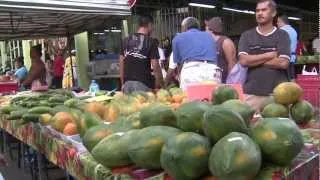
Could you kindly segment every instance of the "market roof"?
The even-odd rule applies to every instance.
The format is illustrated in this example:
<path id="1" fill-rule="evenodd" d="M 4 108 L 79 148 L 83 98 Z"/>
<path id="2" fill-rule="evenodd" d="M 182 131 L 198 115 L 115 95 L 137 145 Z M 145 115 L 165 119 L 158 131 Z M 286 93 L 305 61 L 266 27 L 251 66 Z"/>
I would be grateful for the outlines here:
<path id="1" fill-rule="evenodd" d="M 74 34 L 79 32 L 96 28 L 110 22 L 121 19 L 125 16 L 131 14 L 129 5 L 128 5 L 127 0 L 27 0 L 29 1 L 21 0 L 2 0 L 0 3 L 0 40 L 37 37 L 52 36 L 65 36 L 68 34 Z"/>

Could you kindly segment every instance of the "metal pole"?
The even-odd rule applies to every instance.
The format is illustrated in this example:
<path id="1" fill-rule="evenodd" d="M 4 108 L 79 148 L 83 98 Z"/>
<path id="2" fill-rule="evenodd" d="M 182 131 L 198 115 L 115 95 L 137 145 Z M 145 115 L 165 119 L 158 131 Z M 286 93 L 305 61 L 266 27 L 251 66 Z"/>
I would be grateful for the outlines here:
<path id="1" fill-rule="evenodd" d="M 42 161 L 41 163 L 42 159 L 42 156 L 40 152 L 36 151 L 37 153 L 36 152 L 37 156 L 38 171 L 38 180 L 42 180 Z"/>

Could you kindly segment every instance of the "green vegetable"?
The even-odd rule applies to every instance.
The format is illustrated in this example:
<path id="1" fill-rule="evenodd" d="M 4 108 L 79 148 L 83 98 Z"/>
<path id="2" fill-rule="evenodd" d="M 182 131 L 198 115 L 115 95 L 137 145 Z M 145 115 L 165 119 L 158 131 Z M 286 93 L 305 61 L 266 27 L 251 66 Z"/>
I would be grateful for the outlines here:
<path id="1" fill-rule="evenodd" d="M 19 110 L 21 107 L 12 105 L 8 105 L 8 106 L 2 108 L 1 111 L 2 114 L 9 114 L 13 111 Z"/>
<path id="2" fill-rule="evenodd" d="M 22 120 L 21 125 L 27 124 L 31 122 L 38 123 L 36 122 L 40 122 L 39 121 L 40 114 L 35 114 L 27 113 L 29 114 L 25 114 L 22 116 Z"/>
<path id="3" fill-rule="evenodd" d="M 43 106 L 40 106 L 33 108 L 28 111 L 29 113 L 34 114 L 44 114 L 48 113 L 51 114 L 53 113 L 53 109 L 51 107 Z"/>
<path id="4" fill-rule="evenodd" d="M 21 118 L 22 116 L 28 112 L 28 110 L 24 109 L 19 109 L 21 110 L 13 111 L 12 111 L 8 117 L 5 119 L 10 120 L 17 120 Z"/>
<path id="5" fill-rule="evenodd" d="M 49 102 L 54 103 L 63 103 L 70 98 L 64 96 L 58 95 L 55 96 L 51 97 L 48 99 Z"/>

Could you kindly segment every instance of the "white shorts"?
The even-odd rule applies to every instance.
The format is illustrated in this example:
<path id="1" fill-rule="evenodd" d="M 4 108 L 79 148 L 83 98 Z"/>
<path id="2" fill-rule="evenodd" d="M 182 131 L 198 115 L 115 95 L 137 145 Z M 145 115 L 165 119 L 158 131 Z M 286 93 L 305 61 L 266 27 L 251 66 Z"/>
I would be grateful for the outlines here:
<path id="1" fill-rule="evenodd" d="M 0 180 L 5 180 L 1 173 L 0 174 Z"/>
<path id="2" fill-rule="evenodd" d="M 190 62 L 184 63 L 181 72 L 180 83 L 180 87 L 184 90 L 186 90 L 189 85 L 191 85 L 198 84 L 205 81 L 214 81 L 217 83 L 221 83 L 221 70 L 217 65 L 206 62 L 201 62 L 193 61 L 195 62 Z"/>

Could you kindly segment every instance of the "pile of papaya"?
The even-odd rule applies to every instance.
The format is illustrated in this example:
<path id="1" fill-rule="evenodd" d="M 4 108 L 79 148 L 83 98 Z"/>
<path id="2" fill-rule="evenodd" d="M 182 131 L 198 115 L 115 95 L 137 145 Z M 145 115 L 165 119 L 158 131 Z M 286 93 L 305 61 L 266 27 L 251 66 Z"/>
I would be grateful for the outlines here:
<path id="1" fill-rule="evenodd" d="M 196 101 L 188 102 L 185 92 L 178 88 L 162 89 L 155 93 L 138 92 L 128 95 L 117 93 L 111 98 L 103 97 L 90 98 L 90 102 L 85 98 L 77 98 L 67 91 L 52 91 L 38 95 L 17 97 L 11 100 L 10 105 L 1 109 L 1 113 L 5 115 L 7 120 L 16 120 L 24 124 L 31 123 L 40 123 L 45 126 L 50 126 L 59 132 L 69 136 L 79 134 L 84 145 L 96 161 L 108 168 L 121 167 L 131 165 L 146 169 L 162 169 L 175 179 L 204 179 L 209 176 L 219 179 L 254 179 L 264 177 L 263 172 L 264 167 L 269 164 L 284 167 L 290 165 L 293 160 L 300 152 L 304 145 L 303 137 L 297 124 L 310 121 L 314 115 L 314 110 L 311 104 L 302 99 L 303 90 L 296 83 L 283 83 L 274 89 L 274 98 L 266 103 L 261 112 L 262 117 L 254 122 L 252 120 L 256 112 L 247 104 L 239 99 L 239 94 L 232 86 L 221 85 L 212 92 L 212 102 L 204 102 Z"/>

